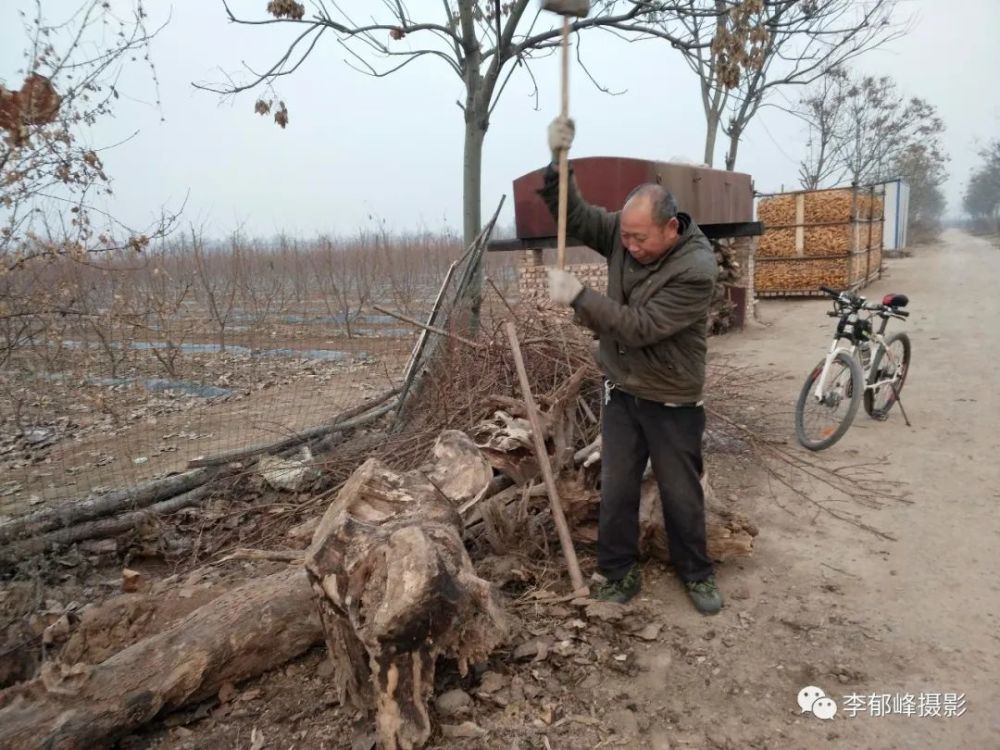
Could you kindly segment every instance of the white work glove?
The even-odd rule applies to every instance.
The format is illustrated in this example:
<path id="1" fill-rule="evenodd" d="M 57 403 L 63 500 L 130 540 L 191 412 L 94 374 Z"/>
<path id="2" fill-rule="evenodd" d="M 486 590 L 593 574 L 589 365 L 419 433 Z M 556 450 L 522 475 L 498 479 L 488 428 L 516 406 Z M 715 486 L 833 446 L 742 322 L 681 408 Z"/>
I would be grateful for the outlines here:
<path id="1" fill-rule="evenodd" d="M 549 295 L 552 302 L 562 305 L 571 305 L 583 290 L 584 286 L 573 274 L 567 271 L 555 268 L 547 268 Z"/>
<path id="2" fill-rule="evenodd" d="M 548 142 L 552 157 L 552 162 L 556 163 L 559 159 L 560 152 L 564 150 L 568 152 L 572 144 L 575 133 L 575 125 L 573 120 L 567 117 L 560 116 L 554 119 L 550 124 L 548 128 Z"/>

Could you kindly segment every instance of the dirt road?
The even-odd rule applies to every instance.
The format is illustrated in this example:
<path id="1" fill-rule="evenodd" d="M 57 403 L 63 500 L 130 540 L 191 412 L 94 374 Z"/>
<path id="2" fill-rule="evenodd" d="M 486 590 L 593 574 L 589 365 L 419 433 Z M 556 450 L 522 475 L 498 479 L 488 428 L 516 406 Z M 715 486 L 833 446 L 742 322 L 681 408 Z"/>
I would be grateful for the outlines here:
<path id="1" fill-rule="evenodd" d="M 685 697 L 701 720 L 690 722 L 689 744 L 698 745 L 695 726 L 705 727 L 710 745 L 794 747 L 943 748 L 999 747 L 1000 609 L 1000 449 L 997 353 L 1000 348 L 1000 306 L 996 286 L 1000 273 L 1000 247 L 952 230 L 937 245 L 918 249 L 913 257 L 888 261 L 885 277 L 864 292 L 871 299 L 893 291 L 910 295 L 912 315 L 905 327 L 913 341 L 913 360 L 903 397 L 913 428 L 907 429 L 897 409 L 887 422 L 873 422 L 862 411 L 844 439 L 819 457 L 830 466 L 885 457 L 884 480 L 900 481 L 910 500 L 876 509 L 839 506 L 896 538 L 891 542 L 822 514 L 787 492 L 761 498 L 753 512 L 763 531 L 755 560 L 739 569 L 721 571 L 720 584 L 730 595 L 730 608 L 718 621 L 723 627 L 739 625 L 743 610 L 753 619 L 739 649 L 728 649 L 723 670 L 734 677 L 738 694 L 722 701 L 710 685 Z M 760 324 L 741 335 L 716 339 L 714 354 L 729 355 L 772 373 L 768 388 L 792 438 L 791 409 L 808 369 L 821 358 L 831 330 L 826 301 L 772 301 L 759 304 Z M 839 714 L 830 722 L 799 714 L 795 694 L 806 685 L 817 685 L 839 704 Z M 919 715 L 922 692 L 925 704 L 940 696 L 942 717 Z M 947 717 L 948 705 L 960 710 L 944 693 L 965 694 L 964 715 Z M 871 701 L 872 693 L 891 696 L 883 717 Z M 916 715 L 905 715 L 906 694 L 913 695 Z M 864 710 L 852 711 L 860 705 L 850 694 L 865 696 Z"/>

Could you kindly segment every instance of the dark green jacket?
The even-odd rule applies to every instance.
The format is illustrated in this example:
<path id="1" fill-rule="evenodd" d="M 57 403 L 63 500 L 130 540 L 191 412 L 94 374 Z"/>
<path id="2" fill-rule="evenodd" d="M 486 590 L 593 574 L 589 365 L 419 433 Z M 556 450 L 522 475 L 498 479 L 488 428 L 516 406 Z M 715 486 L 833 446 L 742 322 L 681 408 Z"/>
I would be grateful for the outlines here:
<path id="1" fill-rule="evenodd" d="M 584 202 L 571 175 L 568 204 L 567 233 L 606 257 L 608 265 L 607 296 L 586 287 L 573 303 L 577 320 L 600 336 L 599 363 L 606 377 L 632 395 L 663 403 L 686 403 L 701 400 L 704 389 L 708 314 L 719 269 L 710 242 L 687 214 L 680 213 L 681 233 L 675 246 L 665 255 L 649 265 L 642 265 L 625 250 L 620 235 L 620 211 L 611 212 Z M 558 174 L 552 167 L 546 171 L 545 185 L 539 193 L 555 217 L 558 206 Z"/>

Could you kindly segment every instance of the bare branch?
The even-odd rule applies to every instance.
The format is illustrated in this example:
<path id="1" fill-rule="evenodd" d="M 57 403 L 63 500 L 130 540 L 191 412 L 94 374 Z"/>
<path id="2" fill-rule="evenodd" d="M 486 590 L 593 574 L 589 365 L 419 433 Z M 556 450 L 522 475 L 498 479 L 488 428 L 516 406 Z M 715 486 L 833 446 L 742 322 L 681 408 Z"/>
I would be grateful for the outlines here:
<path id="1" fill-rule="evenodd" d="M 443 19 L 414 18 L 402 0 L 387 0 L 363 6 L 370 17 L 353 19 L 338 0 L 316 0 L 315 13 L 306 19 L 295 5 L 297 18 L 284 17 L 284 11 L 271 11 L 281 17 L 258 19 L 238 18 L 226 0 L 222 3 L 229 21 L 258 27 L 294 23 L 297 30 L 283 53 L 268 67 L 253 69 L 245 65 L 250 77 L 236 81 L 228 77 L 220 84 L 198 83 L 196 87 L 224 95 L 234 95 L 258 87 L 267 87 L 296 71 L 311 54 L 324 31 L 330 31 L 347 52 L 344 60 L 349 68 L 372 77 L 385 77 L 422 58 L 437 58 L 461 79 L 464 89 L 456 104 L 463 112 L 466 130 L 464 223 L 466 239 L 474 237 L 480 222 L 479 195 L 482 147 L 489 119 L 517 69 L 523 68 L 529 77 L 537 109 L 539 89 L 530 68 L 531 57 L 545 55 L 558 46 L 561 32 L 555 15 L 529 8 L 529 0 L 456 0 L 442 0 Z M 685 3 L 647 0 L 598 0 L 588 18 L 574 20 L 571 27 L 577 36 L 588 29 L 601 29 L 630 38 L 641 35 L 656 35 L 678 45 L 690 45 L 690 40 L 658 27 L 654 21 L 658 14 L 680 13 Z M 581 68 L 599 90 L 612 94 L 618 94 L 599 84 L 591 70 L 584 64 L 578 44 L 577 58 Z M 419 39 L 419 44 L 411 44 L 409 39 Z"/>
<path id="2" fill-rule="evenodd" d="M 736 0 L 687 0 L 684 12 L 674 17 L 663 15 L 661 22 L 666 29 L 677 27 L 693 37 L 695 44 L 680 46 L 689 66 L 699 75 L 707 124 L 706 151 L 708 156 L 715 139 L 715 129 L 720 128 L 729 137 L 726 168 L 734 169 L 739 142 L 749 123 L 773 93 L 785 87 L 810 84 L 837 66 L 904 33 L 905 25 L 890 22 L 899 0 L 876 0 L 862 5 L 849 0 L 827 0 L 821 3 L 805 3 L 794 0 L 766 0 L 756 6 Z"/>
<path id="3" fill-rule="evenodd" d="M 619 96 L 627 93 L 627 89 L 617 91 L 613 91 L 609 88 L 603 86 L 599 84 L 583 61 L 580 53 L 581 45 L 581 41 L 578 35 L 575 51 L 577 62 L 594 86 L 603 93 L 613 96 Z"/>

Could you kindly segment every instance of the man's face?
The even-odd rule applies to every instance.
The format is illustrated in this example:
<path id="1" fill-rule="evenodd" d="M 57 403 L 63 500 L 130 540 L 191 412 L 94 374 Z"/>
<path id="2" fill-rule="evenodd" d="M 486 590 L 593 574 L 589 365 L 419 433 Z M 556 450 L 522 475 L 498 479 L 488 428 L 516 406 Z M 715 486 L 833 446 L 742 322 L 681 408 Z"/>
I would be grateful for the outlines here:
<path id="1" fill-rule="evenodd" d="M 634 205 L 630 203 L 623 208 L 621 220 L 621 237 L 624 246 L 636 261 L 643 264 L 652 263 L 667 253 L 676 242 L 679 232 L 679 222 L 675 216 L 662 226 L 656 224 L 652 216 L 652 208 L 648 201 L 641 201 Z"/>

